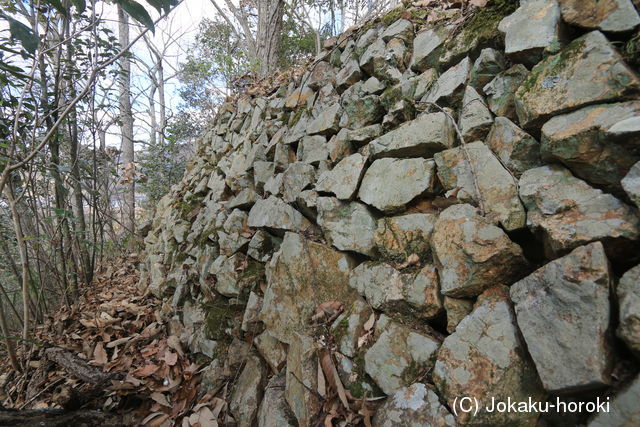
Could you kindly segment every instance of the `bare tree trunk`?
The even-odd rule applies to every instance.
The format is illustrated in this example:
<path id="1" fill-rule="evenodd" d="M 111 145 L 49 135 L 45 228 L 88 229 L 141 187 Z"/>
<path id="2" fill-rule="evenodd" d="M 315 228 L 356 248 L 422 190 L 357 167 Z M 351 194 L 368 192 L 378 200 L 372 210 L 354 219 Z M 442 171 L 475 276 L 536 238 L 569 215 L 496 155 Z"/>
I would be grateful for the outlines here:
<path id="1" fill-rule="evenodd" d="M 19 372 L 23 371 L 17 359 L 13 343 L 9 334 L 9 329 L 7 324 L 6 317 L 2 300 L 0 300 L 0 328 L 2 332 L 5 344 L 10 361 L 12 366 L 15 371 Z"/>
<path id="2" fill-rule="evenodd" d="M 122 144 L 122 162 L 124 182 L 124 214 L 123 223 L 128 232 L 133 234 L 135 227 L 135 174 L 133 128 L 133 119 L 131 101 L 131 61 L 129 56 L 125 55 L 120 59 L 119 94 L 120 120 L 121 124 Z M 129 33 L 128 16 L 120 6 L 118 6 L 119 28 L 119 42 L 122 47 L 129 46 Z"/>
<path id="3" fill-rule="evenodd" d="M 284 0 L 258 0 L 258 21 L 256 41 L 257 47 L 257 55 L 259 63 L 259 72 L 262 77 L 275 70 L 277 66 L 279 43 L 282 30 L 282 24 L 284 9 Z"/>
<path id="4" fill-rule="evenodd" d="M 13 193 L 12 185 L 7 185 L 5 188 L 5 192 L 11 213 L 12 217 L 14 230 L 17 241 L 22 271 L 21 275 L 22 283 L 21 282 L 23 305 L 23 338 L 26 340 L 29 336 L 30 312 L 29 267 L 27 257 L 27 251 L 19 215 L 17 208 L 15 199 Z"/>

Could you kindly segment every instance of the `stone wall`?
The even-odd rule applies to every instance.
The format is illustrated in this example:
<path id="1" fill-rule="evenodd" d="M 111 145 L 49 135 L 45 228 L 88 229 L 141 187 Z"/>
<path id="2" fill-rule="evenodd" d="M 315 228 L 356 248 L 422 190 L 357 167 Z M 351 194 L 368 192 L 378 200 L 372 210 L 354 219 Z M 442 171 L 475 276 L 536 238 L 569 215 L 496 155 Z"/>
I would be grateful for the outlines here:
<path id="1" fill-rule="evenodd" d="M 164 299 L 175 333 L 207 365 L 202 382 L 212 390 L 230 382 L 229 409 L 239 425 L 315 425 L 329 410 L 319 394 L 318 357 L 335 365 L 352 411 L 362 399 L 389 395 L 373 418 L 374 425 L 535 425 L 541 416 L 550 426 L 590 422 L 594 425 L 640 424 L 638 361 L 640 354 L 640 85 L 634 54 L 640 19 L 631 0 L 494 0 L 476 11 L 406 7 L 328 41 L 306 73 L 282 86 L 223 105 L 180 183 L 161 201 L 148 234 L 142 284 Z M 554 401 L 557 395 L 567 402 L 591 402 L 609 396 L 616 411 L 593 418 L 586 412 L 561 418 L 551 409 L 546 413 L 461 412 L 455 398 L 476 397 L 482 406 L 494 399 Z M 335 385 L 324 366 L 328 389 Z"/>

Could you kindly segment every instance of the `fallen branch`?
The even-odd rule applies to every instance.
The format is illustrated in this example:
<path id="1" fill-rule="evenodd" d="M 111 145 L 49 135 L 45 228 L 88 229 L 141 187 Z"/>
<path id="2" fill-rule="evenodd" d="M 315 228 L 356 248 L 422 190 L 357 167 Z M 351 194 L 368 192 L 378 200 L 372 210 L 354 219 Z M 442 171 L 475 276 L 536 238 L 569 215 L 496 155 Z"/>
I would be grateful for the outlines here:
<path id="1" fill-rule="evenodd" d="M 115 426 L 122 425 L 126 425 L 122 416 L 115 414 L 92 410 L 66 411 L 62 409 L 42 409 L 38 410 L 0 410 L 0 426 L 7 426 L 40 427 L 40 426 L 55 427 L 105 425 Z"/>
<path id="2" fill-rule="evenodd" d="M 105 373 L 99 368 L 89 365 L 86 361 L 71 353 L 60 348 L 54 347 L 56 348 L 50 348 L 45 351 L 45 357 L 49 360 L 56 363 L 66 371 L 84 382 L 94 385 L 99 385 L 104 384 L 111 379 L 111 375 Z"/>

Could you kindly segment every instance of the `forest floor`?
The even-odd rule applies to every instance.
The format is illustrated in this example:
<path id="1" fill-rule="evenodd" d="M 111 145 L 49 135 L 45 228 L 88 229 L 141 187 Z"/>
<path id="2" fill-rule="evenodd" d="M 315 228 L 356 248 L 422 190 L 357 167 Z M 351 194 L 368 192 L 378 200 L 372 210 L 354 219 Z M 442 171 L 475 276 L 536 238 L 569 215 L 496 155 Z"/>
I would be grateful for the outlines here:
<path id="1" fill-rule="evenodd" d="M 170 334 L 169 320 L 162 310 L 162 301 L 138 288 L 137 259 L 133 256 L 113 263 L 99 272 L 92 286 L 70 306 L 63 306 L 35 330 L 32 341 L 20 348 L 18 356 L 24 368 L 22 374 L 13 370 L 7 359 L 0 367 L 0 425 L 9 425 L 22 420 L 34 425 L 41 418 L 47 423 L 39 425 L 70 425 L 61 416 L 75 415 L 73 425 L 82 425 L 86 417 L 86 425 L 131 425 L 142 424 L 152 426 L 182 425 L 187 426 L 216 426 L 216 421 L 226 410 L 226 401 L 208 394 L 200 396 L 200 366 L 194 363 L 192 356 L 183 349 L 177 336 Z"/>

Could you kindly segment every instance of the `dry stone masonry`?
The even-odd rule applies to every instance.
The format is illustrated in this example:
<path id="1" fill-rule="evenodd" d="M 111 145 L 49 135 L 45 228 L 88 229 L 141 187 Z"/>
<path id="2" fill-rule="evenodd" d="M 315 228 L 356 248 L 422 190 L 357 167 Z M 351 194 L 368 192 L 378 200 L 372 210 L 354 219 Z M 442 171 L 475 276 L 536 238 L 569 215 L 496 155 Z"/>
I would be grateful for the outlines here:
<path id="1" fill-rule="evenodd" d="M 539 425 L 631 426 L 640 423 L 640 72 L 638 0 L 490 0 L 482 7 L 465 10 L 405 5 L 329 41 L 308 68 L 278 87 L 251 91 L 220 107 L 183 177 L 159 203 L 147 236 L 141 286 L 163 299 L 174 332 L 191 351 L 201 354 L 203 382 L 210 390 L 228 390 L 229 408 L 238 426 L 310 426 L 324 423 L 333 405 L 337 422 L 359 404 L 374 426 Z M 487 409 L 492 400 L 585 403 L 610 398 L 609 413 L 498 412 Z M 462 412 L 456 402 L 463 397 L 477 398 L 482 407 L 476 412 Z M 336 380 L 346 389 L 338 399 Z"/>

